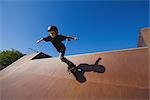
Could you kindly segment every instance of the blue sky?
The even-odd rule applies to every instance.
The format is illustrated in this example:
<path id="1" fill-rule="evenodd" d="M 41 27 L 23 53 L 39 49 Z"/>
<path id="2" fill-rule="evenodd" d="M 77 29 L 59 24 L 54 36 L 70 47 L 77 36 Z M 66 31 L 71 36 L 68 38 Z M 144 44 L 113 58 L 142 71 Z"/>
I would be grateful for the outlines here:
<path id="1" fill-rule="evenodd" d="M 85 53 L 105 51 L 122 49 L 129 48 L 133 48 L 137 46 L 137 42 L 139 31 L 142 28 L 149 27 L 148 22 L 148 14 L 149 4 L 148 0 L 125 0 L 121 1 L 117 0 L 109 0 L 103 1 L 105 0 L 93 1 L 79 1 L 81 0 L 75 1 L 60 1 L 36 0 L 38 1 L 32 0 L 21 1 L 17 0 L 4 0 L 0 2 L 1 6 L 0 15 L 0 44 L 1 42 L 0 50 L 4 50 L 13 48 L 27 54 L 31 52 L 28 48 L 32 48 L 43 52 L 53 56 L 58 56 L 57 52 L 51 43 L 43 42 L 37 45 L 35 43 L 38 38 L 44 37 L 48 35 L 47 30 L 47 25 L 56 25 L 59 29 L 59 33 L 65 35 L 76 36 L 80 39 L 77 41 L 72 41 L 67 44 L 67 48 L 66 55 L 78 54 Z"/>

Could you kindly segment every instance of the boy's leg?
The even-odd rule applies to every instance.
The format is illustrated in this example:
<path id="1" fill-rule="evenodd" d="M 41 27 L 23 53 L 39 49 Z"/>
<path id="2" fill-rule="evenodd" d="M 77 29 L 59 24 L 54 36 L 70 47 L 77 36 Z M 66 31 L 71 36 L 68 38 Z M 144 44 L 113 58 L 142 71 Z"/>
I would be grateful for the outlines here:
<path id="1" fill-rule="evenodd" d="M 66 63 L 68 65 L 68 69 L 73 68 L 71 67 L 75 67 L 74 63 L 70 61 L 66 58 L 64 57 L 65 53 L 65 49 L 62 49 L 59 54 L 59 56 L 62 62 Z"/>
<path id="2" fill-rule="evenodd" d="M 59 53 L 59 58 L 62 60 L 64 58 L 65 52 L 65 48 L 62 48 Z"/>

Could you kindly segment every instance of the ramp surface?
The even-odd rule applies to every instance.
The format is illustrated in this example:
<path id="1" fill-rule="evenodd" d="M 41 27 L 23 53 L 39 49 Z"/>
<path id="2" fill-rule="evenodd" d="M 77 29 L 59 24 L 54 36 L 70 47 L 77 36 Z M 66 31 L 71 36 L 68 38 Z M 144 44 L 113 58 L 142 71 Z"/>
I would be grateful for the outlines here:
<path id="1" fill-rule="evenodd" d="M 67 71 L 67 65 L 59 60 L 58 58 L 49 58 L 37 60 L 30 60 L 35 54 L 23 57 L 18 63 L 10 66 L 6 69 L 1 72 L 1 82 L 2 100 L 105 100 L 103 99 L 110 100 L 118 100 L 122 99 L 129 100 L 127 99 L 134 100 L 149 100 L 148 93 L 148 47 L 141 48 L 128 50 L 110 52 L 90 54 L 85 55 L 69 56 L 67 58 L 77 65 L 84 64 L 92 65 L 100 57 L 103 59 L 97 64 L 105 66 L 105 73 L 99 73 L 90 71 L 85 72 L 84 75 L 86 77 L 86 81 L 83 83 L 78 82 L 73 75 L 69 75 Z M 21 62 L 25 60 L 27 62 Z"/>
<path id="2" fill-rule="evenodd" d="M 94 53 L 88 54 L 84 54 L 71 56 L 67 56 L 67 59 L 82 69 L 81 74 L 83 76 L 87 79 L 81 82 L 76 80 L 73 74 L 69 74 L 67 71 L 67 65 L 59 60 L 59 58 L 49 58 L 30 60 L 40 54 L 37 53 L 29 55 L 23 57 L 9 66 L 5 69 L 0 72 L 0 92 L 1 100 L 149 100 L 149 92 L 150 88 L 149 81 L 149 58 L 150 54 L 149 45 L 150 36 L 149 38 L 150 29 L 149 28 L 141 30 L 138 44 L 138 48 L 122 50 L 107 52 Z M 99 61 L 100 57 L 102 59 Z"/>

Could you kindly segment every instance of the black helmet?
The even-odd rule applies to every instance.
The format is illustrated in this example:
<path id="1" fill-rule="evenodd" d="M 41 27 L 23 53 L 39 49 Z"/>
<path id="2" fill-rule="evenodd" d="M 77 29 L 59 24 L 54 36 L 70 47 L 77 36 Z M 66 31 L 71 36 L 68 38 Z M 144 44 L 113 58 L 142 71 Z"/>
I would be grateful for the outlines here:
<path id="1" fill-rule="evenodd" d="M 51 31 L 56 31 L 54 32 L 58 33 L 58 30 L 56 26 L 48 26 L 48 32 Z"/>

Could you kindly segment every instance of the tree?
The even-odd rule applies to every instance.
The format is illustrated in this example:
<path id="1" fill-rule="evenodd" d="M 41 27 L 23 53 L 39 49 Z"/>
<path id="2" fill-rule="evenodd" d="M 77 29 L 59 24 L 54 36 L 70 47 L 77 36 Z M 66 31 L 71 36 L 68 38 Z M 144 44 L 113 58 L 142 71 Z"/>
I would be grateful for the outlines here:
<path id="1" fill-rule="evenodd" d="M 23 54 L 17 50 L 13 49 L 9 50 L 5 50 L 0 52 L 0 70 L 4 69 L 5 68 L 9 65 L 11 64 L 23 56 L 25 55 Z"/>

